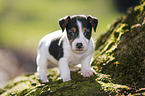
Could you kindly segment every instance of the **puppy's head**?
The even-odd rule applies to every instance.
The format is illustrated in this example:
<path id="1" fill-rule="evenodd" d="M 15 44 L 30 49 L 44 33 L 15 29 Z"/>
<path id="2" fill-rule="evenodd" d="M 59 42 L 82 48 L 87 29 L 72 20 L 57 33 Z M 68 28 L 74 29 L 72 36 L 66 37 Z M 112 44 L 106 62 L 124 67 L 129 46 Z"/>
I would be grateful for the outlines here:
<path id="1" fill-rule="evenodd" d="M 67 36 L 67 37 L 69 41 L 73 52 L 78 53 L 82 53 L 88 49 L 89 42 L 91 38 L 92 34 L 92 26 L 94 30 L 95 33 L 98 22 L 98 19 L 94 17 L 90 16 L 79 15 L 75 15 L 73 16 L 67 16 L 59 20 L 59 24 L 63 32 L 66 28 Z"/>

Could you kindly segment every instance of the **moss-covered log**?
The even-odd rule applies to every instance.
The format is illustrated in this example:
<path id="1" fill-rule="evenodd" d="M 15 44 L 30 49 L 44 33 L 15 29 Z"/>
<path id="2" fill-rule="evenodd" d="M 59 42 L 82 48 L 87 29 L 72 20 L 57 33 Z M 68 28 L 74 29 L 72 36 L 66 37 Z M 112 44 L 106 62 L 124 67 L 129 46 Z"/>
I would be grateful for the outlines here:
<path id="1" fill-rule="evenodd" d="M 89 78 L 85 78 L 81 76 L 80 71 L 76 72 L 71 72 L 72 80 L 67 82 L 62 82 L 62 80 L 58 78 L 60 77 L 58 69 L 49 69 L 48 76 L 50 82 L 46 84 L 41 83 L 39 78 L 38 73 L 27 75 L 23 75 L 18 77 L 11 81 L 2 89 L 0 89 L 0 95 L 5 96 L 41 96 L 82 96 L 103 96 L 114 95 L 118 96 L 123 94 L 128 95 L 126 94 L 141 95 L 145 95 L 145 87 L 144 83 L 145 79 L 145 27 L 145 1 L 143 0 L 142 1 L 140 5 L 135 7 L 128 10 L 127 14 L 118 19 L 110 28 L 110 29 L 97 40 L 95 52 L 94 57 L 93 66 L 96 71 L 98 74 L 93 76 Z"/>

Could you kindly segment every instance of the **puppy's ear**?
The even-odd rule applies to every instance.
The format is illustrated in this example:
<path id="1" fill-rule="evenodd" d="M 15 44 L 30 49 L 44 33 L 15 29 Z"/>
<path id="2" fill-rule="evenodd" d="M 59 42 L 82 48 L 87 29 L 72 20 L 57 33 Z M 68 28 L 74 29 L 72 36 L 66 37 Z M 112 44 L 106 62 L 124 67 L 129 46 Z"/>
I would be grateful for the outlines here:
<path id="1" fill-rule="evenodd" d="M 90 14 L 88 17 L 87 15 L 87 18 L 90 22 L 94 30 L 95 33 L 96 31 L 96 30 L 98 23 L 98 19 L 96 17 L 92 17 Z"/>
<path id="2" fill-rule="evenodd" d="M 59 24 L 62 30 L 62 33 L 66 27 L 66 26 L 68 23 L 70 19 L 70 16 L 65 16 L 67 17 L 62 18 L 59 20 Z"/>

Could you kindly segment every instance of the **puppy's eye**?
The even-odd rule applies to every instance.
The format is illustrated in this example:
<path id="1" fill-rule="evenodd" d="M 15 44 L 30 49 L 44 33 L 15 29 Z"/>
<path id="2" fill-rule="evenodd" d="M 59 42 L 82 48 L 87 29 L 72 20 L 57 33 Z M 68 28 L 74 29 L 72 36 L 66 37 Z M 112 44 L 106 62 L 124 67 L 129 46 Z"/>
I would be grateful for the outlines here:
<path id="1" fill-rule="evenodd" d="M 70 31 L 67 33 L 71 36 L 74 36 L 74 32 Z"/>
<path id="2" fill-rule="evenodd" d="M 90 29 L 86 28 L 83 28 L 84 34 L 85 36 L 89 36 L 91 32 L 90 33 Z"/>
<path id="3" fill-rule="evenodd" d="M 74 36 L 76 34 L 73 32 L 76 32 L 76 28 L 73 28 L 69 30 L 68 33 L 70 36 Z"/>
<path id="4" fill-rule="evenodd" d="M 84 32 L 85 37 L 86 36 L 89 36 L 90 34 L 90 32 L 86 32 L 88 31 Z"/>

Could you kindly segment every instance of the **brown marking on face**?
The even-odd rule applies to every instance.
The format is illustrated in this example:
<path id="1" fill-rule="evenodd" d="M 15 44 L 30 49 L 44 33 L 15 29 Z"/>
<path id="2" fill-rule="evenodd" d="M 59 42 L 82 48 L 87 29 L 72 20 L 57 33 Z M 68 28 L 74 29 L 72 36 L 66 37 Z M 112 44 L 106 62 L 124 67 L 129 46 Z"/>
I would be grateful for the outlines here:
<path id="1" fill-rule="evenodd" d="M 83 28 L 83 32 L 88 31 L 90 31 L 86 28 Z"/>
<path id="2" fill-rule="evenodd" d="M 85 32 L 86 28 L 83 28 L 83 32 Z"/>
<path id="3" fill-rule="evenodd" d="M 72 40 L 69 40 L 70 44 L 72 44 Z"/>
<path id="4" fill-rule="evenodd" d="M 73 32 L 76 32 L 76 28 L 72 28 Z"/>

